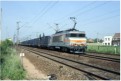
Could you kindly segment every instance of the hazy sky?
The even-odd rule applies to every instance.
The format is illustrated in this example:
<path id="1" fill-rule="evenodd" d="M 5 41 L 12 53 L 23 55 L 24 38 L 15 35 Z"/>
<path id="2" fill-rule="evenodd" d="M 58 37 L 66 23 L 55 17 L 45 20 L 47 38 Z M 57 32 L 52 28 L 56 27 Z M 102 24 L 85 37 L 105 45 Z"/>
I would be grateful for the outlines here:
<path id="1" fill-rule="evenodd" d="M 16 34 L 17 24 L 16 22 L 20 22 L 19 24 L 21 28 L 20 29 L 20 39 L 24 39 L 28 37 L 31 38 L 29 37 L 33 38 L 40 34 L 46 33 L 44 34 L 47 35 L 51 35 L 55 33 L 54 29 L 52 28 L 56 28 L 55 23 L 58 23 L 59 25 L 59 29 L 62 30 L 70 28 L 74 27 L 73 26 L 73 21 L 69 19 L 71 18 L 69 17 L 76 17 L 77 24 L 75 28 L 81 31 L 85 31 L 88 38 L 96 38 L 98 35 L 99 38 L 103 38 L 106 35 L 112 35 L 115 33 L 121 32 L 120 31 L 120 2 L 118 1 L 3 1 L 1 2 L 2 6 L 2 39 L 9 38 L 13 38 L 13 35 Z"/>

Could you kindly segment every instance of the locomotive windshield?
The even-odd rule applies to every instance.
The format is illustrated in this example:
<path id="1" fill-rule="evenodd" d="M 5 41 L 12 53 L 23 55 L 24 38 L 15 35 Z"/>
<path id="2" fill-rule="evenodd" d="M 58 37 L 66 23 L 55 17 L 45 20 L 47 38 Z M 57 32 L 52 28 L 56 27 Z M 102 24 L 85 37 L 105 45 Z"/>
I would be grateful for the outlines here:
<path id="1" fill-rule="evenodd" d="M 65 35 L 68 37 L 85 37 L 85 34 L 73 33 Z"/>

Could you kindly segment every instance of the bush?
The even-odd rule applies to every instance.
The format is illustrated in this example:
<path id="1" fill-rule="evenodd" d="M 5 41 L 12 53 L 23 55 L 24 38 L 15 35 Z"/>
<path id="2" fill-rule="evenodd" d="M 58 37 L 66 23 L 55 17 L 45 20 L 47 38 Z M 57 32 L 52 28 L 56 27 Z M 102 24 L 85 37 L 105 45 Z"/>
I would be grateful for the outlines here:
<path id="1" fill-rule="evenodd" d="M 0 46 L 1 50 L 0 49 L 2 55 L 3 54 L 9 54 L 9 51 L 11 50 L 7 49 L 7 48 L 12 46 L 13 44 L 13 42 L 7 39 L 4 41 L 2 41 Z"/>
<path id="2" fill-rule="evenodd" d="M 5 58 L 4 56 L 5 60 L 5 61 L 2 68 L 2 79 L 7 79 L 16 80 L 20 80 L 25 78 L 25 72 L 21 65 L 20 60 L 20 59 L 16 54 L 16 52 L 12 52 L 12 54 L 11 55 L 7 55 Z M 12 50 L 13 50 L 13 49 L 12 48 Z"/>
<path id="3" fill-rule="evenodd" d="M 1 50 L 0 65 L 0 70 L 1 68 L 0 73 L 0 78 L 4 80 L 6 79 L 15 80 L 20 80 L 25 78 L 25 72 L 21 65 L 19 56 L 17 54 L 16 50 L 12 48 L 13 43 L 11 42 L 13 41 L 7 40 L 6 40 L 2 42 L 0 46 Z"/>

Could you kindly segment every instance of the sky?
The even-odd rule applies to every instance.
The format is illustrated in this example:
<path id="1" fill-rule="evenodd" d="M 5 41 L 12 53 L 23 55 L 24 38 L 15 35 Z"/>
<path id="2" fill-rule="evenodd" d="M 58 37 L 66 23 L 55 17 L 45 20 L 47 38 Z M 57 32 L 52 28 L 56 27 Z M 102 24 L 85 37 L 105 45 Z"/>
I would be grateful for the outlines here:
<path id="1" fill-rule="evenodd" d="M 42 36 L 43 32 L 45 35 L 51 35 L 55 33 L 56 23 L 58 24 L 59 30 L 65 30 L 73 27 L 74 23 L 70 18 L 71 17 L 75 17 L 77 22 L 76 29 L 80 30 L 81 31 L 85 31 L 87 38 L 102 38 L 105 36 L 109 35 L 113 35 L 120 32 L 120 2 L 118 1 L 109 1 L 111 0 L 105 1 L 99 1 L 95 0 L 97 1 L 3 1 L 1 2 L 2 14 L 2 40 L 6 39 L 7 38 L 12 38 L 12 40 L 15 34 L 16 36 L 17 30 L 17 22 L 19 22 L 19 28 L 20 26 L 19 33 L 19 38 L 21 41 L 24 40 L 31 39 L 37 37 L 41 34 Z"/>

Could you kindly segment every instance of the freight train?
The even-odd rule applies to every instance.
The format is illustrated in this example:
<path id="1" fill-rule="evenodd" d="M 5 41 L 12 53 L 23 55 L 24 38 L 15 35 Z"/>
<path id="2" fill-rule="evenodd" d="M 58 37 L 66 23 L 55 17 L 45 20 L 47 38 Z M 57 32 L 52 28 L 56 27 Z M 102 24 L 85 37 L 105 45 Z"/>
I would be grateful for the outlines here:
<path id="1" fill-rule="evenodd" d="M 21 45 L 30 46 L 42 48 L 52 49 L 53 50 L 57 49 L 61 51 L 68 52 L 74 52 L 85 53 L 86 47 L 87 49 L 86 41 L 87 41 L 85 32 L 84 31 L 80 31 L 76 29 L 75 28 L 76 22 L 74 21 L 75 23 L 73 28 L 71 29 L 66 30 L 62 31 L 56 31 L 56 33 L 50 36 L 44 36 L 44 34 L 42 38 L 41 36 L 39 37 L 34 39 L 28 40 L 21 42 Z"/>
<path id="2" fill-rule="evenodd" d="M 70 30 L 60 31 L 59 31 L 54 34 L 50 36 L 45 36 L 41 37 L 41 36 L 37 38 L 21 42 L 21 45 L 36 47 L 51 49 L 57 49 L 61 51 L 68 52 L 77 52 L 84 53 L 87 47 L 86 44 L 86 35 L 84 31 L 79 31 L 75 29 L 68 29 Z"/>

